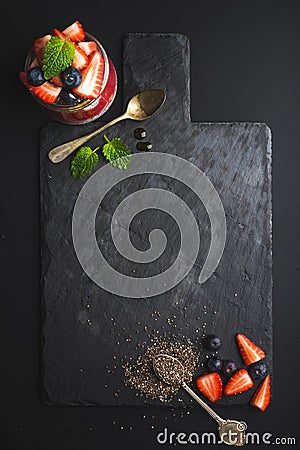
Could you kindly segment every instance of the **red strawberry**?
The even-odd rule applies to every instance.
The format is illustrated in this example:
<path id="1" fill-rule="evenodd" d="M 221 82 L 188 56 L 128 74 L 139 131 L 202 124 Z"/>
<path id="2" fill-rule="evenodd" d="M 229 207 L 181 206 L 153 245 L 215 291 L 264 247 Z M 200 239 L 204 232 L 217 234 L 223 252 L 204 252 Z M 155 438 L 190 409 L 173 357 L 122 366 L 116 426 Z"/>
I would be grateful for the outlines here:
<path id="1" fill-rule="evenodd" d="M 27 81 L 27 76 L 25 72 L 20 72 L 20 79 L 31 92 L 45 102 L 51 104 L 55 102 L 60 94 L 61 88 L 47 81 L 42 84 L 42 85 L 35 87 L 30 85 Z"/>
<path id="2" fill-rule="evenodd" d="M 65 34 L 56 28 L 54 28 L 53 31 L 53 35 L 54 35 L 61 38 L 61 39 L 65 39 L 68 37 Z"/>
<path id="3" fill-rule="evenodd" d="M 266 411 L 265 410 L 268 406 L 270 402 L 271 393 L 270 382 L 270 375 L 267 375 L 264 379 L 260 384 L 252 397 L 251 401 L 250 402 L 251 406 L 252 406 L 256 407 L 262 411 Z"/>
<path id="4" fill-rule="evenodd" d="M 52 36 L 49 34 L 35 40 L 34 43 L 34 51 L 37 58 L 40 66 L 42 65 L 42 61 L 46 45 L 48 43 Z"/>
<path id="5" fill-rule="evenodd" d="M 63 30 L 63 32 L 67 37 L 73 41 L 77 42 L 82 41 L 85 37 L 85 33 L 81 24 L 77 19 L 75 22 Z"/>
<path id="6" fill-rule="evenodd" d="M 236 339 L 242 359 L 247 366 L 262 359 L 266 356 L 263 350 L 255 344 L 248 338 L 243 334 L 240 333 L 236 335 Z"/>
<path id="7" fill-rule="evenodd" d="M 85 52 L 85 54 L 89 56 L 92 53 L 96 50 L 97 50 L 97 45 L 95 41 L 83 41 L 85 42 L 80 42 L 78 43 L 78 47 Z"/>
<path id="8" fill-rule="evenodd" d="M 79 46 L 75 44 L 75 49 L 74 58 L 72 62 L 72 66 L 80 70 L 87 66 L 89 59 L 87 55 Z"/>
<path id="9" fill-rule="evenodd" d="M 196 379 L 196 383 L 197 387 L 201 393 L 207 397 L 210 401 L 214 402 L 220 400 L 222 393 L 222 380 L 220 376 L 217 372 L 211 372 L 213 373 L 206 374 L 201 376 Z"/>
<path id="10" fill-rule="evenodd" d="M 64 86 L 62 82 L 61 77 L 58 75 L 54 77 L 52 77 L 50 81 L 56 85 L 57 86 L 62 87 Z"/>
<path id="11" fill-rule="evenodd" d="M 224 395 L 229 395 L 238 394 L 247 390 L 251 388 L 254 384 L 249 374 L 246 369 L 240 369 L 231 377 L 225 386 L 224 391 Z"/>
<path id="12" fill-rule="evenodd" d="M 37 57 L 35 57 L 28 68 L 28 70 L 29 70 L 34 67 L 39 67 L 39 63 Z"/>
<path id="13" fill-rule="evenodd" d="M 89 60 L 87 55 L 86 54 L 80 47 L 75 44 L 74 45 L 75 49 L 74 58 L 72 62 L 72 66 L 76 67 L 79 70 L 83 69 L 87 64 Z M 54 28 L 53 31 L 54 35 L 61 38 L 61 39 L 65 39 L 70 40 L 65 34 L 56 28 Z"/>
<path id="14" fill-rule="evenodd" d="M 82 74 L 82 82 L 78 87 L 73 90 L 77 95 L 88 98 L 94 99 L 98 97 L 100 93 L 103 81 L 104 73 L 104 60 L 102 55 L 97 49 L 90 57 L 88 65 L 83 69 Z"/>

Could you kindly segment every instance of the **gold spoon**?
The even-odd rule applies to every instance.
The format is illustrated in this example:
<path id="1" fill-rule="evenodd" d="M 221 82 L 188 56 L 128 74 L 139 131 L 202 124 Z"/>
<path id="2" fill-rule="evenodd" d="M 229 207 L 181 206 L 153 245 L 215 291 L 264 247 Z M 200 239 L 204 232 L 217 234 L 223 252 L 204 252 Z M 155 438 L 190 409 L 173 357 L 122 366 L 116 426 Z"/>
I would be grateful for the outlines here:
<path id="1" fill-rule="evenodd" d="M 185 372 L 184 367 L 178 359 L 170 355 L 164 354 L 158 354 L 153 361 L 153 368 L 157 377 L 167 384 L 173 384 L 175 383 L 182 386 L 205 411 L 219 424 L 218 432 L 222 442 L 228 445 L 239 446 L 243 446 L 245 443 L 245 434 L 246 426 L 245 422 L 241 422 L 229 419 L 225 420 L 223 419 L 209 406 L 188 386 L 184 380 L 185 376 Z"/>
<path id="2" fill-rule="evenodd" d="M 58 163 L 62 161 L 67 157 L 75 150 L 83 144 L 104 130 L 122 120 L 129 119 L 140 121 L 145 120 L 149 118 L 158 111 L 163 104 L 166 98 L 165 92 L 159 89 L 153 89 L 144 91 L 132 97 L 129 102 L 126 111 L 121 115 L 100 128 L 84 136 L 65 143 L 54 148 L 48 154 L 49 159 L 54 163 Z"/>

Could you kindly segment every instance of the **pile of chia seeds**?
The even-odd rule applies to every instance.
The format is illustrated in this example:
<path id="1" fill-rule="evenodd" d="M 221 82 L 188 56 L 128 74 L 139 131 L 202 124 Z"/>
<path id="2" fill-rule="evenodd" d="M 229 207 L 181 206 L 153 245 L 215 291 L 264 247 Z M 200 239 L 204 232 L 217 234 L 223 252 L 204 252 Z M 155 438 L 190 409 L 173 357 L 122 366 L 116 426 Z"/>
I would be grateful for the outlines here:
<path id="1" fill-rule="evenodd" d="M 143 354 L 139 356 L 134 364 L 127 363 L 123 366 L 125 375 L 125 385 L 137 390 L 146 397 L 154 399 L 158 399 L 163 402 L 170 402 L 176 393 L 177 394 L 181 386 L 178 383 L 176 374 L 174 372 L 174 384 L 168 384 L 158 378 L 153 369 L 153 361 L 156 356 L 160 354 L 164 354 L 172 356 L 180 361 L 184 368 L 184 380 L 187 384 L 192 381 L 194 373 L 199 363 L 199 351 L 189 338 L 175 340 L 167 339 L 166 336 L 154 336 L 151 340 L 151 344 L 148 346 Z"/>

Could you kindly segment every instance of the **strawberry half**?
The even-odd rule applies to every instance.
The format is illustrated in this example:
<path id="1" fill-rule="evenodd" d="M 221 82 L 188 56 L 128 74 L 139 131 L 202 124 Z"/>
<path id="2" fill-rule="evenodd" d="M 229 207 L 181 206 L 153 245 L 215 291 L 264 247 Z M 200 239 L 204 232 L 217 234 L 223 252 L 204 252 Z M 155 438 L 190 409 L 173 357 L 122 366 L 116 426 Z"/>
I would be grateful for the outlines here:
<path id="1" fill-rule="evenodd" d="M 79 21 L 77 19 L 75 22 L 63 30 L 63 33 L 70 39 L 75 42 L 79 42 L 85 39 L 85 33 L 83 27 Z"/>
<path id="2" fill-rule="evenodd" d="M 35 57 L 28 68 L 28 70 L 32 69 L 34 67 L 39 67 L 40 65 L 38 61 L 37 57 Z"/>
<path id="3" fill-rule="evenodd" d="M 104 75 L 104 60 L 102 55 L 97 49 L 90 57 L 88 65 L 82 70 L 82 82 L 78 87 L 73 89 L 76 94 L 83 97 L 94 99 L 98 97 L 100 93 L 103 81 Z"/>
<path id="4" fill-rule="evenodd" d="M 236 341 L 238 345 L 241 356 L 243 360 L 243 361 L 247 366 L 260 360 L 265 358 L 265 354 L 263 350 L 255 344 L 247 337 L 243 334 L 240 333 L 236 335 Z"/>
<path id="5" fill-rule="evenodd" d="M 50 81 L 55 84 L 55 85 L 60 87 L 64 87 L 64 85 L 62 81 L 60 76 L 58 75 L 54 77 L 52 77 Z"/>
<path id="6" fill-rule="evenodd" d="M 211 372 L 213 373 L 206 374 L 201 376 L 196 379 L 196 385 L 200 392 L 207 397 L 210 401 L 214 402 L 219 401 L 222 395 L 222 380 L 220 376 L 217 372 Z"/>
<path id="7" fill-rule="evenodd" d="M 79 42 L 78 45 L 79 48 L 84 51 L 84 53 L 88 56 L 92 54 L 96 49 L 97 51 L 97 45 L 95 41 L 82 41 L 84 42 Z"/>
<path id="8" fill-rule="evenodd" d="M 224 391 L 224 395 L 228 396 L 229 395 L 233 395 L 241 393 L 253 387 L 254 384 L 249 374 L 246 369 L 240 369 L 231 377 L 225 386 Z"/>
<path id="9" fill-rule="evenodd" d="M 65 34 L 56 28 L 54 28 L 53 31 L 53 35 L 65 40 L 65 39 L 69 40 Z"/>
<path id="10" fill-rule="evenodd" d="M 74 44 L 75 49 L 74 58 L 71 65 L 79 70 L 83 69 L 87 64 L 89 60 L 89 59 L 85 52 L 76 44 Z M 68 36 L 56 28 L 54 28 L 53 31 L 54 35 L 61 38 L 65 40 L 65 39 L 70 40 L 69 36 Z"/>
<path id="11" fill-rule="evenodd" d="M 264 379 L 260 384 L 254 394 L 250 402 L 251 406 L 253 406 L 261 410 L 261 411 L 265 411 L 268 406 L 270 402 L 271 395 L 270 380 L 270 375 L 267 375 Z"/>
<path id="12" fill-rule="evenodd" d="M 87 66 L 89 59 L 87 55 L 78 45 L 74 44 L 75 48 L 74 58 L 71 64 L 71 65 L 79 70 L 80 70 Z"/>
<path id="13" fill-rule="evenodd" d="M 33 45 L 35 55 L 36 55 L 39 64 L 41 67 L 46 44 L 48 43 L 52 36 L 49 34 L 35 40 L 34 43 L 34 47 Z"/>
<path id="14" fill-rule="evenodd" d="M 56 101 L 59 95 L 62 88 L 55 85 L 47 81 L 42 84 L 43 85 L 37 86 L 35 87 L 30 85 L 27 80 L 27 76 L 25 72 L 20 72 L 20 79 L 31 92 L 42 100 L 47 103 L 52 104 Z"/>

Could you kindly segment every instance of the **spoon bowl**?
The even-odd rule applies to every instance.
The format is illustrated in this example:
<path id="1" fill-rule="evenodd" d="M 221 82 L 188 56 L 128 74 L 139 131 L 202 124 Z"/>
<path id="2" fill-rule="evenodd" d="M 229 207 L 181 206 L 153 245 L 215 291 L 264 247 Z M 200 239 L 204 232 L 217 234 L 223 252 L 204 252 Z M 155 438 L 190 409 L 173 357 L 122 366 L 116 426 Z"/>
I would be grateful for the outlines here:
<path id="1" fill-rule="evenodd" d="M 181 362 L 176 358 L 170 355 L 164 354 L 159 354 L 154 358 L 153 363 L 153 367 L 154 371 L 158 378 L 167 384 L 171 385 L 175 383 L 176 384 L 183 384 L 185 376 L 184 368 Z"/>
<path id="2" fill-rule="evenodd" d="M 56 163 L 63 161 L 66 158 L 74 151 L 96 135 L 122 120 L 129 119 L 138 121 L 142 121 L 147 119 L 154 115 L 161 107 L 165 101 L 166 97 L 165 92 L 159 89 L 153 89 L 141 92 L 133 96 L 128 103 L 126 111 L 120 116 L 114 119 L 100 128 L 86 135 L 60 145 L 52 149 L 48 154 L 48 156 L 51 162 Z"/>
<path id="3" fill-rule="evenodd" d="M 166 96 L 163 90 L 155 89 L 153 90 L 144 91 L 138 94 L 131 98 L 128 104 L 126 112 L 128 118 L 139 121 L 145 120 L 149 118 L 158 111 L 158 110 L 163 104 L 165 100 Z"/>
<path id="4" fill-rule="evenodd" d="M 159 354 L 154 357 L 152 364 L 154 371 L 158 378 L 167 384 L 173 384 L 175 383 L 183 387 L 202 408 L 218 423 L 219 427 L 218 429 L 220 438 L 224 444 L 235 446 L 242 446 L 246 443 L 245 431 L 247 427 L 246 423 L 230 419 L 226 420 L 222 418 L 205 402 L 189 387 L 185 381 L 185 372 L 183 364 L 176 358 L 167 354 Z"/>

